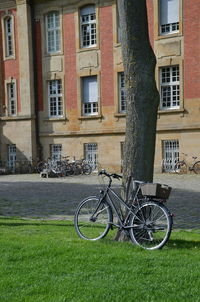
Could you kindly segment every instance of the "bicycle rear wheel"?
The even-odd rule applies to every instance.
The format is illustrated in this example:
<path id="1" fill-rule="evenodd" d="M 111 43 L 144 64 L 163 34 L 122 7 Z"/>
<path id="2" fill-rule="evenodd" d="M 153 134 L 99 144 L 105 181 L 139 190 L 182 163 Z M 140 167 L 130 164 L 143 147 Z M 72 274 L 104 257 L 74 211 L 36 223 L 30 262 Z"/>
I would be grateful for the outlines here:
<path id="1" fill-rule="evenodd" d="M 87 175 L 91 174 L 92 170 L 91 166 L 88 164 L 83 164 L 82 168 L 83 174 Z"/>
<path id="2" fill-rule="evenodd" d="M 110 228 L 110 224 L 113 220 L 112 212 L 110 206 L 105 201 L 99 202 L 99 198 L 95 197 L 94 195 L 83 200 L 79 205 L 75 214 L 74 221 L 75 229 L 78 235 L 82 238 L 88 240 L 97 240 L 103 238 L 108 232 Z"/>
<path id="3" fill-rule="evenodd" d="M 179 161 L 181 162 L 177 162 L 175 165 L 174 169 L 177 174 L 186 174 L 187 172 L 187 166 L 185 162 Z"/>
<path id="4" fill-rule="evenodd" d="M 195 171 L 195 174 L 200 174 L 200 161 L 198 161 L 194 164 L 193 169 L 194 173 Z"/>
<path id="5" fill-rule="evenodd" d="M 172 217 L 169 211 L 162 203 L 154 201 L 149 201 L 144 203 L 136 210 L 135 215 L 132 215 L 130 219 L 130 237 L 133 243 L 138 245 L 145 249 L 150 250 L 158 249 L 163 247 L 167 242 L 170 236 L 172 228 Z"/>

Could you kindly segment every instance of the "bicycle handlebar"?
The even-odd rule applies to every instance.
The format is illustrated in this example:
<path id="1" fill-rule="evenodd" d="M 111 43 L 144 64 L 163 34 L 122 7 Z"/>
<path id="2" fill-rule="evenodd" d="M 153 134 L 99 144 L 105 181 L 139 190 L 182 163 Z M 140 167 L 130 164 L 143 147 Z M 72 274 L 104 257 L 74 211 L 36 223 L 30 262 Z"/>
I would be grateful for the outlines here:
<path id="1" fill-rule="evenodd" d="M 122 176 L 118 174 L 114 173 L 110 174 L 105 170 L 101 170 L 98 174 L 99 175 L 104 175 L 110 178 L 115 178 L 119 180 L 122 179 Z"/>

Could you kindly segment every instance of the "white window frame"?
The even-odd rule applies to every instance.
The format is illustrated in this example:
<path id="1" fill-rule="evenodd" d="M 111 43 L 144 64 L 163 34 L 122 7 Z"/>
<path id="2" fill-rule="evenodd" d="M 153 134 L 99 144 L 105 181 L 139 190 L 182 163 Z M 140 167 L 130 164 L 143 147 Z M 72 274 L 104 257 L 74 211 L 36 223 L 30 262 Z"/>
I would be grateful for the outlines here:
<path id="1" fill-rule="evenodd" d="M 54 118 L 63 117 L 63 109 L 62 90 L 62 81 L 60 80 L 49 80 L 48 83 L 48 95 L 49 113 L 49 117 Z"/>
<path id="2" fill-rule="evenodd" d="M 8 16 L 4 18 L 4 22 L 5 36 L 5 57 L 13 57 L 14 53 L 13 44 L 13 18 L 10 16 Z"/>
<path id="3" fill-rule="evenodd" d="M 124 72 L 119 72 L 118 75 L 118 85 L 119 91 L 118 89 L 119 97 L 119 113 L 126 113 L 126 100 L 125 83 Z"/>
<path id="4" fill-rule="evenodd" d="M 90 76 L 82 77 L 82 101 L 82 114 L 85 116 L 91 116 L 98 115 L 99 111 L 98 96 L 98 79 L 96 75 L 94 76 Z"/>
<path id="5" fill-rule="evenodd" d="M 174 169 L 176 164 L 179 160 L 179 141 L 175 139 L 173 140 L 164 140 L 162 141 L 163 157 L 163 172 L 174 172 Z"/>
<path id="6" fill-rule="evenodd" d="M 6 145 L 8 146 L 8 166 L 13 172 L 15 171 L 16 159 L 17 159 L 16 154 L 16 146 L 15 144 Z"/>
<path id="7" fill-rule="evenodd" d="M 160 105 L 160 109 L 162 110 L 179 109 L 180 107 L 180 70 L 179 65 L 173 65 L 175 66 L 170 66 L 160 67 L 160 98 L 161 96 Z"/>
<path id="8" fill-rule="evenodd" d="M 51 143 L 50 148 L 51 159 L 56 161 L 60 161 L 62 157 L 62 144 L 52 144 Z"/>
<path id="9" fill-rule="evenodd" d="M 86 48 L 95 47 L 97 44 L 97 31 L 96 16 L 95 5 L 89 5 L 80 9 L 80 34 L 81 48 Z"/>
<path id="10" fill-rule="evenodd" d="M 45 17 L 46 33 L 46 43 L 47 53 L 51 54 L 60 52 L 61 50 L 61 24 L 60 15 L 58 11 L 54 11 L 47 13 Z"/>
<path id="11" fill-rule="evenodd" d="M 96 170 L 98 166 L 98 144 L 96 143 L 85 143 L 84 146 L 84 157 L 87 163 L 91 165 L 93 170 Z"/>
<path id="12" fill-rule="evenodd" d="M 12 81 L 12 82 L 7 83 L 7 95 L 8 111 L 8 115 L 11 116 L 16 116 L 17 114 L 17 106 L 16 89 L 16 83 Z"/>
<path id="13" fill-rule="evenodd" d="M 160 12 L 159 16 L 160 22 L 160 35 L 167 35 L 177 33 L 179 32 L 179 21 L 180 17 L 179 12 L 179 5 L 180 0 L 160 0 Z M 171 6 L 170 4 L 171 1 Z"/>

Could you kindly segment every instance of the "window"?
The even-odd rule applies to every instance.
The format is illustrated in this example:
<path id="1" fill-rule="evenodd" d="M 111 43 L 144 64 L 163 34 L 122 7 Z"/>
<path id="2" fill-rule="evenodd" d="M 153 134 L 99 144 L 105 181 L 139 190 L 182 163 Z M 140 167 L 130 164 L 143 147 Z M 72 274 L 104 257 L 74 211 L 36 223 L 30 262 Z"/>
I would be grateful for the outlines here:
<path id="1" fill-rule="evenodd" d="M 179 30 L 179 0 L 160 0 L 160 33 L 161 35 L 165 35 L 178 32 Z"/>
<path id="2" fill-rule="evenodd" d="M 89 76 L 87 77 L 83 77 L 82 80 L 82 109 L 83 115 L 98 115 L 98 93 L 97 80 L 97 76 Z"/>
<path id="3" fill-rule="evenodd" d="M 50 144 L 50 149 L 51 159 L 56 161 L 60 161 L 62 156 L 62 145 L 60 144 L 52 144 L 51 146 Z"/>
<path id="4" fill-rule="evenodd" d="M 8 83 L 7 86 L 8 103 L 8 115 L 11 116 L 15 116 L 17 113 L 17 105 L 16 98 L 15 83 Z"/>
<path id="5" fill-rule="evenodd" d="M 81 43 L 81 48 L 85 48 L 89 47 L 96 46 L 96 19 L 95 6 L 93 5 L 83 7 L 80 11 L 80 23 Z"/>
<path id="6" fill-rule="evenodd" d="M 16 157 L 16 145 L 14 144 L 10 144 L 12 145 L 8 145 L 8 166 L 13 172 L 15 171 Z"/>
<path id="7" fill-rule="evenodd" d="M 14 56 L 13 55 L 13 30 L 12 19 L 11 17 L 7 17 L 7 19 L 6 17 L 4 21 L 5 27 L 5 51 L 6 57 Z"/>
<path id="8" fill-rule="evenodd" d="M 118 81 L 119 85 L 118 84 L 119 88 L 119 112 L 121 113 L 125 113 L 126 111 L 126 100 L 125 85 L 125 81 L 124 72 L 120 72 L 122 73 L 119 73 Z"/>
<path id="9" fill-rule="evenodd" d="M 84 144 L 84 157 L 88 164 L 89 163 L 92 167 L 94 171 L 97 168 L 98 164 L 98 147 L 97 143 L 86 143 L 88 144 Z"/>
<path id="10" fill-rule="evenodd" d="M 163 143 L 163 171 L 166 172 L 173 172 L 176 163 L 179 159 L 179 141 L 177 140 L 164 140 Z"/>
<path id="11" fill-rule="evenodd" d="M 161 109 L 163 110 L 172 109 L 176 109 L 180 108 L 180 89 L 179 70 L 179 66 L 171 66 L 169 67 L 162 67 L 160 70 L 160 81 L 161 85 L 160 89 L 161 95 Z"/>
<path id="12" fill-rule="evenodd" d="M 52 80 L 48 82 L 48 93 L 49 109 L 49 113 L 50 117 L 60 117 L 63 115 L 63 111 L 62 94 L 62 85 L 61 80 Z"/>
<path id="13" fill-rule="evenodd" d="M 60 51 L 60 19 L 59 12 L 52 12 L 47 15 L 46 16 L 46 32 L 47 48 L 47 52 L 50 53 L 55 53 Z"/>

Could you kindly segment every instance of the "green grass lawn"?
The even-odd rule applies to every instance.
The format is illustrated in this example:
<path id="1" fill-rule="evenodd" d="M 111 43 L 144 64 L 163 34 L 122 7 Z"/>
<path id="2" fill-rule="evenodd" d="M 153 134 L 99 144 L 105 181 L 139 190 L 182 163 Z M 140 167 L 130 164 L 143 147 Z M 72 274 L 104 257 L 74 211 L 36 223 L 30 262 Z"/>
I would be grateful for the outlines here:
<path id="1" fill-rule="evenodd" d="M 167 301 L 180 302 L 200 301 L 200 234 L 196 232 L 173 232 L 170 241 L 162 250 L 152 251 L 145 251 L 127 242 L 123 243 L 113 241 L 114 231 L 110 232 L 106 238 L 97 242 L 90 242 L 79 239 L 76 234 L 72 223 L 64 221 L 43 221 L 0 218 L 0 302 L 27 302 L 31 301 L 38 302 L 62 302 L 66 301 L 81 302 L 110 302 Z"/>

